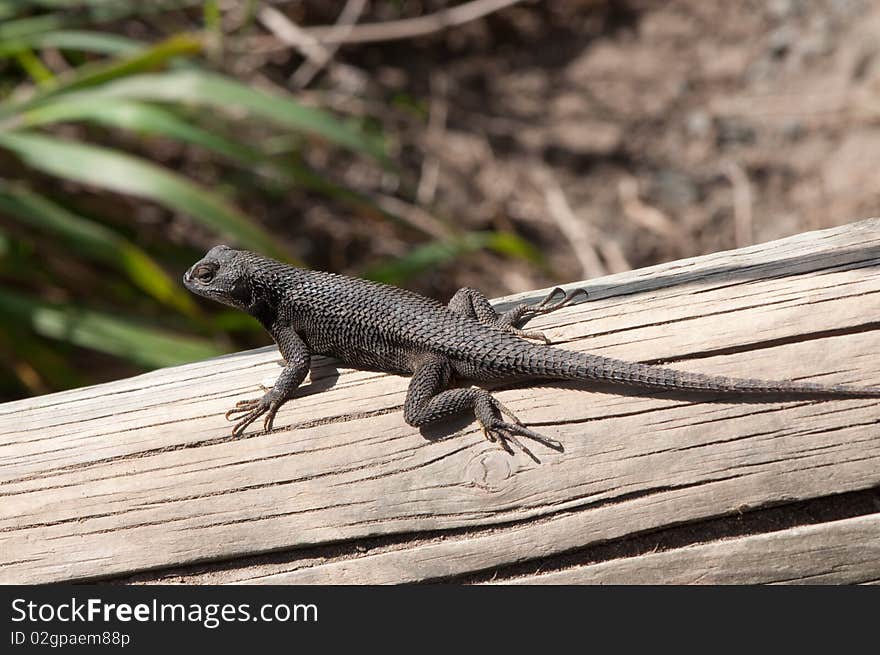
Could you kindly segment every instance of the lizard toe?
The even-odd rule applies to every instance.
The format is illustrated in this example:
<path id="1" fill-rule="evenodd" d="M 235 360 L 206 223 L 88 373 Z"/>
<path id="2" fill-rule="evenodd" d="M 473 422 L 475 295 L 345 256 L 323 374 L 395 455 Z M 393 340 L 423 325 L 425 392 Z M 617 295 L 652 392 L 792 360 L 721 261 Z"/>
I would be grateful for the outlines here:
<path id="1" fill-rule="evenodd" d="M 551 304 L 554 299 L 558 296 L 563 296 L 563 300 L 566 295 L 565 291 L 561 287 L 556 287 L 551 290 L 547 296 L 538 303 L 529 309 L 534 311 L 542 309 Z"/>
<path id="2" fill-rule="evenodd" d="M 244 416 L 233 426 L 232 433 L 233 438 L 242 436 L 247 427 L 250 425 L 266 411 L 258 407 L 257 409 L 253 410 Z"/>
<path id="3" fill-rule="evenodd" d="M 247 428 L 259 418 L 265 414 L 263 433 L 271 430 L 274 419 L 280 404 L 270 397 L 269 393 L 260 398 L 238 401 L 234 407 L 225 413 L 225 418 L 230 421 L 235 421 L 232 431 L 232 437 L 240 437 Z"/>
<path id="4" fill-rule="evenodd" d="M 280 403 L 272 401 L 266 411 L 266 415 L 264 421 L 264 427 L 263 432 L 264 434 L 269 432 L 272 430 L 275 417 L 280 406 Z"/>
<path id="5" fill-rule="evenodd" d="M 490 442 L 497 443 L 499 447 L 509 454 L 514 456 L 514 446 L 538 463 L 538 459 L 530 449 L 517 438 L 516 434 L 511 428 L 517 427 L 513 424 L 498 421 L 492 425 L 483 428 L 483 433 Z"/>
<path id="6" fill-rule="evenodd" d="M 236 402 L 235 406 L 224 414 L 227 420 L 238 420 L 236 414 L 244 415 L 249 413 L 260 406 L 260 399 L 250 399 L 248 400 L 243 400 Z"/>
<path id="7" fill-rule="evenodd" d="M 511 419 L 513 423 L 519 426 L 524 426 L 523 422 L 517 417 L 515 413 L 495 398 L 490 396 L 489 399 L 494 409 Z"/>
<path id="8" fill-rule="evenodd" d="M 546 344 L 550 344 L 551 342 L 549 338 L 541 331 L 530 331 L 522 330 L 513 326 L 509 326 L 507 330 L 517 336 L 527 339 L 541 341 Z"/>
<path id="9" fill-rule="evenodd" d="M 566 293 L 565 291 L 558 287 L 553 289 L 547 297 L 535 306 L 529 307 L 526 314 L 531 317 L 550 313 L 567 306 L 571 305 L 580 295 L 586 300 L 589 296 L 588 292 L 583 288 L 576 288 Z M 559 300 L 551 303 L 560 293 L 563 297 Z"/>
<path id="10" fill-rule="evenodd" d="M 514 454 L 513 445 L 527 455 L 537 463 L 541 463 L 534 454 L 518 437 L 525 437 L 560 452 L 564 450 L 563 446 L 559 441 L 542 435 L 531 430 L 520 423 L 511 423 L 499 420 L 495 420 L 487 424 L 481 424 L 481 428 L 484 435 L 490 442 L 496 443 L 504 450 L 510 454 Z"/>

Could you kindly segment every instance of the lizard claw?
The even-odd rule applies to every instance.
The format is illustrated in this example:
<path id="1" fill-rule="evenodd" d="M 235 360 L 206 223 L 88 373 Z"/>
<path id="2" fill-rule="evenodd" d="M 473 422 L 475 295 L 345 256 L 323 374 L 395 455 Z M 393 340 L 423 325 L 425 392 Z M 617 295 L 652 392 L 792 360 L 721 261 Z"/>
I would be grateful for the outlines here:
<path id="1" fill-rule="evenodd" d="M 581 294 L 585 299 L 589 297 L 588 292 L 582 288 L 576 288 L 566 293 L 561 287 L 556 287 L 539 303 L 529 308 L 528 313 L 532 315 L 536 315 L 550 313 L 567 306 L 573 303 Z M 551 302 L 561 294 L 561 299 L 555 302 Z"/>
<path id="2" fill-rule="evenodd" d="M 522 426 L 524 425 L 520 419 L 508 408 L 499 401 L 496 398 L 492 397 L 492 403 L 496 409 L 509 418 L 518 426 Z"/>
<path id="3" fill-rule="evenodd" d="M 485 437 L 491 442 L 496 443 L 509 454 L 514 455 L 511 443 L 537 463 L 541 462 L 528 447 L 516 435 L 526 437 L 560 452 L 564 451 L 563 445 L 557 441 L 539 434 L 527 428 L 520 423 L 509 423 L 502 421 L 495 421 L 488 425 L 481 425 L 481 429 Z"/>
<path id="4" fill-rule="evenodd" d="M 564 448 L 560 442 L 537 433 L 524 426 L 517 416 L 508 408 L 495 398 L 486 394 L 475 407 L 475 413 L 483 435 L 489 441 L 497 444 L 510 455 L 514 454 L 511 444 L 519 449 L 539 464 L 538 458 L 527 448 L 518 437 L 522 436 L 542 444 L 552 449 L 562 452 Z M 508 417 L 510 422 L 502 421 L 500 415 Z"/>
<path id="5" fill-rule="evenodd" d="M 548 305 L 551 301 L 559 295 L 565 296 L 565 292 L 561 287 L 556 287 L 551 290 L 549 294 L 537 304 L 532 307 L 533 310 L 541 309 Z"/>
<path id="6" fill-rule="evenodd" d="M 232 431 L 232 437 L 240 437 L 249 426 L 261 416 L 265 415 L 262 433 L 267 433 L 272 429 L 274 418 L 280 405 L 267 394 L 260 398 L 238 401 L 235 407 L 226 412 L 225 418 L 230 421 L 236 421 Z"/>
<path id="7" fill-rule="evenodd" d="M 525 307 L 518 321 L 526 322 L 536 316 L 548 314 L 571 304 L 580 296 L 587 298 L 588 294 L 584 288 L 576 288 L 566 293 L 562 288 L 556 287 L 540 302 L 532 306 Z M 522 338 L 541 341 L 549 345 L 552 341 L 539 331 L 526 331 L 518 328 L 514 325 L 508 325 L 505 329 Z"/>

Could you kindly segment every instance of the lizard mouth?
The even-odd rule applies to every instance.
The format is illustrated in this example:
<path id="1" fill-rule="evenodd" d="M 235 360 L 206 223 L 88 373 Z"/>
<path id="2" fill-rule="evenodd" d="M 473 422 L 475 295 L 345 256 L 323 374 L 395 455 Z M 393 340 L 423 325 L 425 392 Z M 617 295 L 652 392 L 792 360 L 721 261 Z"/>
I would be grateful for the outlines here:
<path id="1" fill-rule="evenodd" d="M 186 288 L 195 293 L 199 293 L 203 291 L 202 287 L 200 286 L 198 278 L 194 276 L 194 272 L 199 265 L 198 262 L 185 272 L 183 276 L 183 283 Z"/>
<path id="2" fill-rule="evenodd" d="M 185 272 L 183 276 L 183 283 L 187 288 L 191 288 L 192 282 L 192 274 L 195 264 Z"/>

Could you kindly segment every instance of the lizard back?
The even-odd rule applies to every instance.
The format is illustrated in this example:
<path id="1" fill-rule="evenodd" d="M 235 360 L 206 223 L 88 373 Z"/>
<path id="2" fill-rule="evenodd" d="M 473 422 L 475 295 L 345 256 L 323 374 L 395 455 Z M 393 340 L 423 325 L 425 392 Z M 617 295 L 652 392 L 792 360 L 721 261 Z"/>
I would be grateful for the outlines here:
<path id="1" fill-rule="evenodd" d="M 267 305 L 289 322 L 314 353 L 333 356 L 354 367 L 410 374 L 422 356 L 441 355 L 449 359 L 460 374 L 483 379 L 530 373 L 532 363 L 545 359 L 538 351 L 552 349 L 534 344 L 508 333 L 452 311 L 435 300 L 395 286 L 326 272 L 301 269 L 250 253 L 253 259 L 251 284 Z"/>
<path id="2" fill-rule="evenodd" d="M 337 274 L 301 269 L 242 250 L 250 266 L 255 308 L 254 315 L 260 318 L 260 306 L 266 307 L 267 315 L 288 322 L 314 353 L 336 357 L 352 367 L 411 375 L 426 359 L 440 355 L 449 361 L 458 375 L 476 380 L 508 379 L 520 377 L 605 381 L 629 385 L 690 390 L 750 393 L 784 393 L 857 397 L 880 397 L 880 388 L 827 385 L 805 382 L 735 378 L 695 373 L 565 350 L 531 342 L 467 316 L 457 314 L 435 300 L 398 287 Z"/>

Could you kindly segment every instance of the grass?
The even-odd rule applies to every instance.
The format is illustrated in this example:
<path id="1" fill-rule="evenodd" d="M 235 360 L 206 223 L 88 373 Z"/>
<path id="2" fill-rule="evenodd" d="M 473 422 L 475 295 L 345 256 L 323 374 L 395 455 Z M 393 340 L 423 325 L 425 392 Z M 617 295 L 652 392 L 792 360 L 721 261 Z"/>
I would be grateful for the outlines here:
<path id="1" fill-rule="evenodd" d="M 228 74 L 219 63 L 228 38 L 218 3 L 187 0 L 143 3 L 96 0 L 0 0 L 0 365 L 0 394 L 7 399 L 100 380 L 100 372 L 83 366 L 87 352 L 100 352 L 133 371 L 172 365 L 220 354 L 236 347 L 230 332 L 246 340 L 261 333 L 258 324 L 238 312 L 201 308 L 179 283 L 180 273 L 201 255 L 199 240 L 187 236 L 192 232 L 301 265 L 308 265 L 294 249 L 295 222 L 279 234 L 245 209 L 250 199 L 295 189 L 344 205 L 372 220 L 397 225 L 397 218 L 373 204 L 368 195 L 339 183 L 329 171 L 310 168 L 303 157 L 312 147 L 362 159 L 378 171 L 393 175 L 397 167 L 382 135 L 364 119 L 303 104 L 295 95 Z M 536 260 L 537 254 L 522 239 L 506 232 L 461 232 L 452 225 L 447 239 L 425 238 L 414 247 L 365 271 L 369 277 L 399 284 L 425 270 L 485 247 L 510 256 Z M 125 28 L 133 18 L 151 25 L 155 33 L 167 32 L 168 12 L 192 11 L 203 21 L 201 30 L 181 29 L 149 42 L 132 37 Z M 142 216 L 158 212 L 174 230 L 152 229 Z M 239 30 L 254 30 L 253 20 L 244 20 Z"/>

